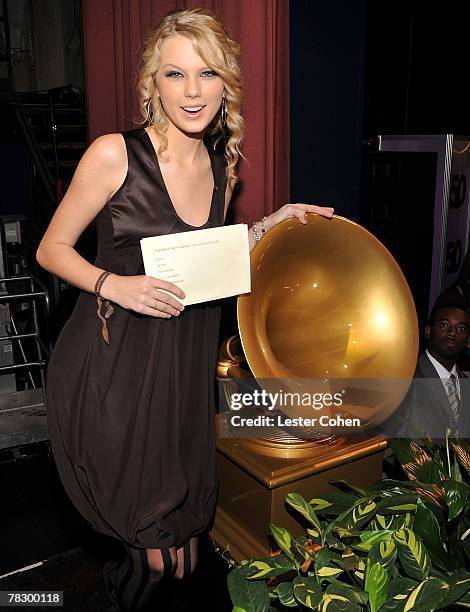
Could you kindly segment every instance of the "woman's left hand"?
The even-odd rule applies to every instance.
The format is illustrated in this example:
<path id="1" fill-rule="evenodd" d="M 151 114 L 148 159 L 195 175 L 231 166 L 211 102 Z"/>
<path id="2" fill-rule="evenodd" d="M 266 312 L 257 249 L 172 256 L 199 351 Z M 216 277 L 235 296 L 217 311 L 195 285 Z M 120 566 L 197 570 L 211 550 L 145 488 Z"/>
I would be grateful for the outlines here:
<path id="1" fill-rule="evenodd" d="M 315 213 L 330 219 L 333 215 L 335 209 L 331 207 L 323 207 L 315 205 L 298 203 L 294 204 L 289 203 L 284 205 L 278 210 L 267 217 L 265 221 L 265 227 L 267 231 L 282 221 L 290 218 L 297 217 L 301 223 L 306 224 L 307 222 L 306 217 L 306 213 Z"/>

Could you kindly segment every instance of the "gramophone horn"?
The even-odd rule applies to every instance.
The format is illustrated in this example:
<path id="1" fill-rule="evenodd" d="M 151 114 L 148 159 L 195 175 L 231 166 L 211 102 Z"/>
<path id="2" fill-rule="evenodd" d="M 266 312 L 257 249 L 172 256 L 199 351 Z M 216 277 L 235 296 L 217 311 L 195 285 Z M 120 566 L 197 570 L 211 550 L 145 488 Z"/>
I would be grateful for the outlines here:
<path id="1" fill-rule="evenodd" d="M 356 380 L 379 381 L 378 395 L 387 400 L 373 402 L 364 414 L 364 405 L 348 405 L 349 413 L 368 417 L 363 422 L 378 424 L 389 416 L 404 397 L 414 372 L 418 351 L 418 326 L 415 305 L 408 285 L 397 263 L 385 247 L 366 229 L 344 217 L 334 216 L 331 220 L 309 213 L 305 226 L 296 219 L 284 221 L 273 228 L 260 240 L 251 253 L 252 292 L 238 298 L 237 312 L 240 337 L 246 359 L 253 375 L 263 385 L 266 381 L 281 380 L 286 389 L 302 389 L 308 380 L 342 380 L 353 386 Z M 311 408 L 292 411 L 295 416 L 308 414 Z"/>

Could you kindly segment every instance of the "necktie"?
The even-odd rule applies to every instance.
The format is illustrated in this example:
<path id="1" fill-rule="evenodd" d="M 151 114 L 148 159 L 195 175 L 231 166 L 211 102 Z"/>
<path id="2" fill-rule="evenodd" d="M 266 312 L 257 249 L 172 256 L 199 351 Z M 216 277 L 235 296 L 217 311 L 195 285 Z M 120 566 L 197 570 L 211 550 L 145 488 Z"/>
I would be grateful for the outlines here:
<path id="1" fill-rule="evenodd" d="M 450 405 L 452 414 L 457 424 L 459 422 L 460 414 L 460 401 L 457 389 L 456 382 L 456 376 L 452 373 L 449 378 L 445 381 L 445 385 L 446 391 Z"/>

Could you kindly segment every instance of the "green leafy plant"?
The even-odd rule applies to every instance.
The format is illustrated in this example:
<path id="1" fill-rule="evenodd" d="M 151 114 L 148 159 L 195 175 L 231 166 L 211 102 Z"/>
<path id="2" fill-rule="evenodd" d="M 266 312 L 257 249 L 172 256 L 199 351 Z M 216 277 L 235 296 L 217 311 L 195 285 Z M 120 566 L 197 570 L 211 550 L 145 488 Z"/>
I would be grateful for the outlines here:
<path id="1" fill-rule="evenodd" d="M 279 552 L 270 558 L 245 560 L 228 574 L 228 585 L 233 604 L 233 612 L 266 612 L 289 608 L 317 610 L 321 612 L 358 611 L 431 611 L 470 608 L 470 550 L 468 546 L 470 539 L 470 445 L 457 440 L 448 441 L 444 450 L 425 439 L 420 441 L 398 440 L 390 443 L 410 481 L 385 479 L 364 490 L 343 481 L 334 482 L 338 490 L 307 501 L 298 492 L 286 495 L 286 502 L 298 513 L 306 528 L 304 536 L 294 537 L 287 529 L 271 524 L 270 531 L 279 548 Z"/>
<path id="2" fill-rule="evenodd" d="M 470 444 L 464 441 L 447 437 L 445 447 L 437 446 L 429 437 L 418 440 L 398 439 L 390 440 L 389 444 L 410 481 L 401 483 L 418 494 L 421 499 L 429 503 L 433 508 L 433 514 L 424 516 L 422 504 L 419 509 L 419 534 L 425 541 L 435 562 L 445 560 L 447 565 L 454 564 L 468 567 L 470 562 Z M 441 539 L 448 544 L 448 559 L 443 553 L 442 547 L 436 543 Z"/>

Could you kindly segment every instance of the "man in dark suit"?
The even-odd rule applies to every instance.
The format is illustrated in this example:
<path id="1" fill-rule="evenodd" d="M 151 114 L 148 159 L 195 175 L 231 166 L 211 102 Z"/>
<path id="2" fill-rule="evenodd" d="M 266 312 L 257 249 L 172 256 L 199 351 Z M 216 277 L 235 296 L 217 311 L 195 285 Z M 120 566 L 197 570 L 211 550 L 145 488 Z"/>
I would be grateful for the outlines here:
<path id="1" fill-rule="evenodd" d="M 428 323 L 425 328 L 425 335 L 427 342 L 427 348 L 419 357 L 413 382 L 400 410 L 400 414 L 405 416 L 406 427 L 402 431 L 402 436 L 411 437 L 418 435 L 421 431 L 438 440 L 444 440 L 447 429 L 451 429 L 461 438 L 470 438 L 470 382 L 457 367 L 457 360 L 464 348 L 470 346 L 470 313 L 465 302 L 446 303 L 444 299 L 439 299 L 432 311 Z"/>

